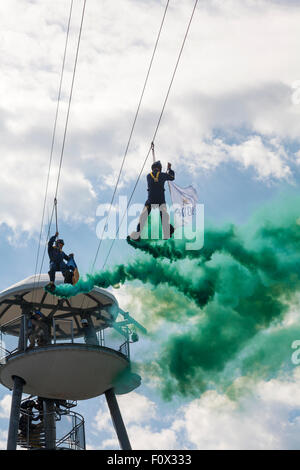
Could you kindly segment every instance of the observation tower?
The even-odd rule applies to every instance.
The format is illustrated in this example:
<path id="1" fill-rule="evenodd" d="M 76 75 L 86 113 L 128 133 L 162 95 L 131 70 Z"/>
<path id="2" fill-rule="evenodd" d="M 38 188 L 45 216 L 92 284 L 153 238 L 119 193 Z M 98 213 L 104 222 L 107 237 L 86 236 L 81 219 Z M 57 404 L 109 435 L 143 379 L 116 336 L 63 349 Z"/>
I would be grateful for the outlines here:
<path id="1" fill-rule="evenodd" d="M 7 445 L 7 450 L 15 450 L 18 446 L 29 449 L 85 449 L 84 418 L 73 410 L 78 401 L 105 395 L 113 423 L 121 449 L 130 451 L 131 447 L 126 430 L 115 395 L 129 393 L 140 385 L 141 377 L 131 372 L 130 343 L 138 340 L 136 329 L 146 332 L 144 328 L 129 315 L 120 308 L 115 297 L 109 291 L 96 287 L 88 294 L 80 294 L 69 299 L 60 299 L 43 290 L 48 281 L 48 275 L 44 274 L 39 276 L 32 276 L 8 288 L 0 293 L 0 330 L 1 334 L 0 383 L 12 391 L 12 398 Z M 62 275 L 57 272 L 56 284 L 64 283 Z M 22 400 L 22 393 L 30 395 Z"/>

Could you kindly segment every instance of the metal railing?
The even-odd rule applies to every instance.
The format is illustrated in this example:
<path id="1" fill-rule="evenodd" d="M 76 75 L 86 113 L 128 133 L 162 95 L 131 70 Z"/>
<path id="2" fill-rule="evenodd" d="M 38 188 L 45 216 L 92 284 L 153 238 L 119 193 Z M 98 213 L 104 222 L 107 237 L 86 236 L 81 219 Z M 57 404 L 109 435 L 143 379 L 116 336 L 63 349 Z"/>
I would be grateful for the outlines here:
<path id="1" fill-rule="evenodd" d="M 56 448 L 66 448 L 72 450 L 85 450 L 85 441 L 84 422 L 83 418 L 79 415 L 75 413 L 70 413 L 72 420 L 72 428 L 69 433 L 60 438 L 56 443 Z"/>
<path id="2" fill-rule="evenodd" d="M 85 450 L 85 439 L 84 418 L 79 414 L 67 409 L 62 411 L 63 410 L 56 409 L 54 413 L 48 413 L 46 414 L 40 411 L 26 411 L 21 408 L 20 417 L 18 437 L 18 446 L 28 449 L 45 449 L 46 445 L 45 418 L 55 415 L 56 428 L 55 449 Z"/>
<path id="3" fill-rule="evenodd" d="M 73 343 L 74 341 L 74 333 L 73 320 L 71 319 L 62 319 L 53 317 L 52 331 L 53 343 L 53 344 L 57 344 L 59 342 L 69 342 Z M 58 340 L 58 332 L 60 337 Z"/>
<path id="4" fill-rule="evenodd" d="M 7 322 L 1 326 L 0 335 L 0 363 L 1 365 L 5 364 L 8 356 L 19 350 L 19 335 L 20 327 L 22 319 L 22 315 L 16 318 Z M 7 330 L 14 332 L 15 329 L 15 335 L 10 333 L 6 335 Z"/>
<path id="5" fill-rule="evenodd" d="M 127 340 L 122 344 L 121 345 L 119 349 L 119 353 L 120 352 L 124 355 L 130 360 L 130 352 L 129 341 Z"/>
<path id="6" fill-rule="evenodd" d="M 51 325 L 41 321 L 41 326 L 33 328 L 30 326 L 29 319 L 24 317 L 26 316 L 22 315 L 2 325 L 0 331 L 0 365 L 5 363 L 9 356 L 18 351 L 24 351 L 38 347 L 53 344 L 59 344 L 78 343 L 96 346 L 107 347 L 122 353 L 129 359 L 130 355 L 128 334 L 127 338 L 113 328 L 102 329 L 97 331 L 90 325 L 81 328 L 81 335 L 75 335 L 74 320 L 71 318 L 57 318 L 53 317 Z"/>

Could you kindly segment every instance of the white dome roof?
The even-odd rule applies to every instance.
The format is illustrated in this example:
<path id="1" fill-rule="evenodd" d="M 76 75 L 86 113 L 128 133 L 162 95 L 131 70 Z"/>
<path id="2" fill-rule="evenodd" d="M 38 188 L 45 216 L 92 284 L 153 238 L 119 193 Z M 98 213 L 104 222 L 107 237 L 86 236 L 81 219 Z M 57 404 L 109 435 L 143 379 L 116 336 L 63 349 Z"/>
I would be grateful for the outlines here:
<path id="1" fill-rule="evenodd" d="M 47 274 L 40 274 L 42 275 L 31 276 L 11 286 L 0 293 L 0 328 L 2 329 L 9 322 L 21 317 L 23 308 L 33 309 L 38 308 L 46 318 L 50 315 L 56 319 L 61 318 L 73 318 L 77 327 L 74 332 L 74 337 L 79 333 L 81 317 L 84 314 L 90 314 L 96 329 L 101 329 L 106 327 L 107 323 L 115 319 L 118 314 L 118 302 L 112 294 L 104 289 L 95 286 L 88 294 L 79 294 L 68 299 L 61 299 L 45 291 L 44 286 L 49 283 L 49 278 Z M 61 273 L 57 273 L 56 278 L 56 284 L 63 284 L 63 277 Z M 17 331 L 11 331 L 11 334 L 17 335 Z"/>

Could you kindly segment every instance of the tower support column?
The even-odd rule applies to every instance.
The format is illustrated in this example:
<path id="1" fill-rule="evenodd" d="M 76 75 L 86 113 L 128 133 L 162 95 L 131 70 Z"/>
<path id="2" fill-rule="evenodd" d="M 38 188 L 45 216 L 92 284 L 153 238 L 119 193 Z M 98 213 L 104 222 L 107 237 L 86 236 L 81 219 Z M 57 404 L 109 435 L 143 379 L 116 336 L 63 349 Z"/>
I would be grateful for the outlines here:
<path id="1" fill-rule="evenodd" d="M 55 405 L 54 400 L 50 399 L 43 399 L 43 413 L 44 419 L 45 441 L 45 448 L 49 450 L 56 450 L 56 430 L 55 409 Z"/>
<path id="2" fill-rule="evenodd" d="M 19 425 L 20 413 L 20 407 L 22 398 L 23 386 L 25 383 L 23 379 L 17 376 L 13 377 L 14 384 L 12 398 L 9 426 L 7 445 L 7 450 L 16 450 Z"/>
<path id="3" fill-rule="evenodd" d="M 115 430 L 119 441 L 120 446 L 122 450 L 132 450 L 124 423 L 121 414 L 115 394 L 113 389 L 108 389 L 105 393 L 106 398 Z"/>

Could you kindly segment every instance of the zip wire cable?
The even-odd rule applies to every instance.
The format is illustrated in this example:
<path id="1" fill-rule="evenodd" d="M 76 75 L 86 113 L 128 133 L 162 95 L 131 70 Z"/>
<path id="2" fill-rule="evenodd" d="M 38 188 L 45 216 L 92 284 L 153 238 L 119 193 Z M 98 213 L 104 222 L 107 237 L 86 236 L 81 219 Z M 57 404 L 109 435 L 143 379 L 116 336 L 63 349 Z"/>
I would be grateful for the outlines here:
<path id="1" fill-rule="evenodd" d="M 190 28 L 194 15 L 198 2 L 198 0 L 196 0 L 194 5 L 190 19 L 186 30 L 181 48 L 177 59 L 173 73 L 167 92 L 162 108 L 155 131 L 152 140 L 150 148 L 147 154 L 137 179 L 123 215 L 121 221 L 118 225 L 116 236 L 117 237 L 119 233 L 120 228 L 123 222 L 125 215 L 128 210 L 130 204 L 137 186 L 143 171 L 149 156 L 152 150 L 152 143 L 154 146 L 154 142 L 157 135 L 158 131 L 165 109 L 167 102 L 171 89 L 177 70 L 180 60 Z M 104 263 L 101 269 L 104 269 L 109 257 L 115 242 L 116 238 L 113 238 L 112 242 L 107 255 Z"/>
<path id="2" fill-rule="evenodd" d="M 48 193 L 50 174 L 53 157 L 53 153 L 56 133 L 57 123 L 59 111 L 61 96 L 62 86 L 65 66 L 67 46 L 68 46 L 70 27 L 73 5 L 73 0 L 71 0 L 71 3 L 68 23 L 66 39 L 64 51 L 62 67 L 58 94 L 56 111 L 54 124 L 52 136 L 51 148 L 49 162 L 45 193 L 43 207 L 39 239 L 37 258 L 36 259 L 35 274 L 36 276 L 39 254 L 40 248 L 40 244 L 42 235 L 44 219 L 45 215 L 46 201 Z"/>
<path id="3" fill-rule="evenodd" d="M 86 5 L 86 0 L 84 0 L 84 2 L 82 14 L 80 27 L 78 40 L 75 60 L 73 74 L 72 78 L 71 89 L 69 99 L 68 108 L 65 126 L 62 146 L 61 153 L 59 168 L 57 180 L 55 195 L 54 199 L 57 199 L 57 197 L 59 185 L 61 173 L 62 165 L 63 158 L 67 132 L 69 119 L 71 104 L 75 79 L 77 64 L 78 60 L 79 50 L 81 39 L 83 23 Z"/>
<path id="4" fill-rule="evenodd" d="M 56 229 L 56 233 L 58 233 L 58 223 L 57 208 L 57 200 L 55 197 L 54 202 L 55 213 Z"/>
<path id="5" fill-rule="evenodd" d="M 154 47 L 149 65 L 139 101 L 131 129 L 129 137 L 121 165 L 116 183 L 114 189 L 109 208 L 101 236 L 96 252 L 92 266 L 91 273 L 93 273 L 102 243 L 105 229 L 112 207 L 112 206 L 116 193 L 119 183 L 121 175 L 127 155 L 133 133 L 140 109 L 149 77 L 154 59 L 160 38 L 165 19 L 170 1 L 168 0 L 166 4 L 163 16 L 158 33 Z M 82 309 L 85 301 L 85 297 L 84 296 L 80 308 Z"/>
<path id="6" fill-rule="evenodd" d="M 127 155 L 133 133 L 140 109 L 144 95 L 150 73 L 159 41 L 160 39 L 161 33 L 164 23 L 170 0 L 168 0 L 166 4 L 163 16 L 158 33 L 154 48 L 142 90 L 138 105 L 133 122 L 129 137 L 123 158 L 111 200 L 108 213 L 105 222 L 102 233 L 93 263 L 91 272 L 93 273 L 95 266 L 96 261 L 102 244 L 104 232 L 111 210 L 112 206 L 116 193 L 119 183 L 121 175 Z"/>
<path id="7" fill-rule="evenodd" d="M 43 206 L 39 237 L 37 254 L 36 259 L 34 279 L 34 289 L 35 287 L 36 277 L 38 266 L 38 262 L 39 258 L 41 241 L 43 229 L 45 214 L 46 204 L 48 193 L 50 175 L 53 157 L 54 146 L 56 134 L 57 124 L 60 105 L 62 88 L 65 66 L 67 49 L 69 40 L 70 27 L 72 15 L 73 7 L 73 0 L 71 0 L 70 7 L 67 29 L 66 39 L 65 44 L 61 71 L 59 87 L 55 117 L 53 130 L 52 134 L 52 138 L 48 169 L 44 199 Z"/>
<path id="8" fill-rule="evenodd" d="M 78 60 L 80 44 L 81 40 L 83 25 L 84 18 L 86 7 L 86 0 L 84 1 L 81 20 L 78 39 L 77 45 L 76 54 L 74 65 L 73 72 L 71 87 L 69 98 L 67 115 L 65 125 L 61 153 L 60 158 L 59 169 L 58 173 L 55 193 L 54 200 L 57 201 L 57 198 L 60 180 L 64 153 L 67 132 L 71 105 L 73 93 L 75 78 Z M 40 267 L 39 276 L 39 280 L 42 270 L 46 251 L 47 243 L 49 236 L 55 208 L 56 205 L 54 201 L 53 205 L 50 219 L 50 223 L 48 227 L 47 238 Z"/>

